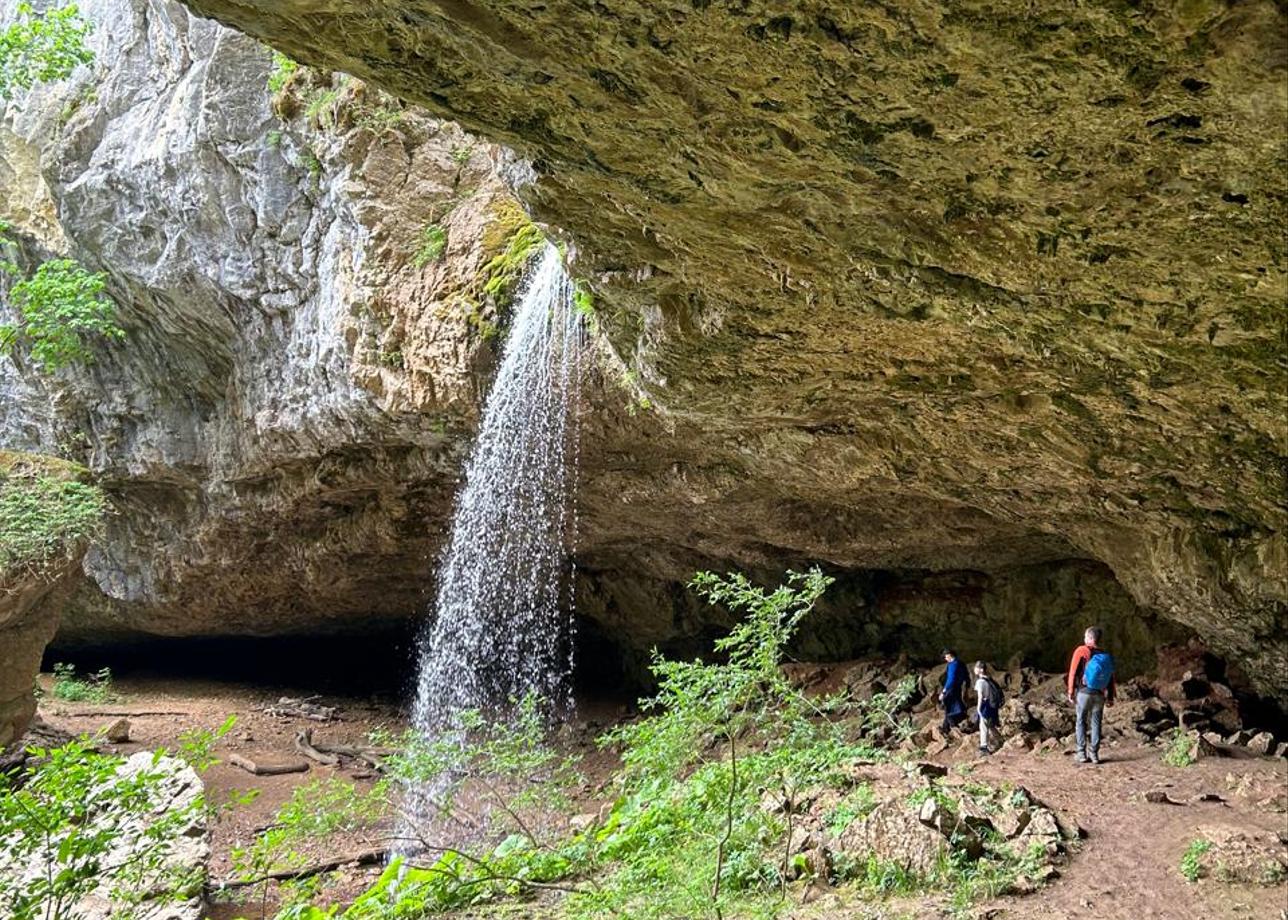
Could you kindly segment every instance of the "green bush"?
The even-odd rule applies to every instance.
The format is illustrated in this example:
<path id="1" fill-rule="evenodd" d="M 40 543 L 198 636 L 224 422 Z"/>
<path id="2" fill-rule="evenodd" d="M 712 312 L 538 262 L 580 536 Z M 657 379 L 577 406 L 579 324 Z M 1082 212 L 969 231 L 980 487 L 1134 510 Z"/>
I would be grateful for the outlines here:
<path id="1" fill-rule="evenodd" d="M 1195 762 L 1193 751 L 1194 745 L 1194 739 L 1186 732 L 1180 729 L 1173 729 L 1167 737 L 1161 760 L 1167 765 L 1180 768 L 1188 767 Z"/>
<path id="2" fill-rule="evenodd" d="M 27 2 L 19 2 L 17 7 L 18 19 L 0 34 L 0 98 L 8 98 L 17 90 L 27 90 L 37 83 L 50 82 L 66 78 L 81 64 L 92 63 L 94 55 L 85 45 L 85 40 L 93 28 L 80 15 L 75 5 L 38 12 Z"/>
<path id="3" fill-rule="evenodd" d="M 112 687 L 112 677 L 110 669 L 105 667 L 84 677 L 77 676 L 73 665 L 66 663 L 56 663 L 54 667 L 53 696 L 58 699 L 71 702 L 82 702 L 103 703 L 112 702 L 118 698 Z"/>
<path id="4" fill-rule="evenodd" d="M 418 238 L 418 247 L 413 259 L 414 266 L 419 269 L 429 264 L 440 260 L 446 249 L 448 238 L 447 230 L 437 224 L 428 224 L 422 229 Z"/>
<path id="5" fill-rule="evenodd" d="M 42 370 L 51 372 L 74 362 L 88 363 L 93 358 L 87 339 L 93 337 L 114 340 L 124 338 L 124 332 L 117 323 L 115 306 L 105 293 L 105 276 L 101 273 L 90 273 L 72 259 L 57 259 L 42 263 L 30 277 L 13 284 L 8 293 L 8 300 L 20 315 L 19 323 L 12 325 L 0 325 L 0 353 L 10 352 L 20 341 L 28 344 L 33 359 Z"/>
<path id="6" fill-rule="evenodd" d="M 276 95 L 284 89 L 291 78 L 299 69 L 299 64 L 288 56 L 275 50 L 272 55 L 272 69 L 267 80 L 267 88 L 270 93 Z"/>

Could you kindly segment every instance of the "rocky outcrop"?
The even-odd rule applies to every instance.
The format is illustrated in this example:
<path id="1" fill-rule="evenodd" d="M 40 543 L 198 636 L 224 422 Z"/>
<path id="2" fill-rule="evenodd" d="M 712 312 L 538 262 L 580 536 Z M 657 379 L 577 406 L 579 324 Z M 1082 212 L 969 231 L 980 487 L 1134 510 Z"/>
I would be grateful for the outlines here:
<path id="1" fill-rule="evenodd" d="M 34 681 L 45 648 L 57 629 L 60 611 L 78 583 L 81 563 L 90 536 L 97 532 L 103 508 L 97 491 L 79 482 L 88 472 L 55 458 L 0 450 L 0 756 L 24 734 L 35 712 Z"/>
<path id="2" fill-rule="evenodd" d="M 523 193 L 536 214 L 576 239 L 579 271 L 595 280 L 603 321 L 645 395 L 654 427 L 609 425 L 587 465 L 585 548 L 666 561 L 693 552 L 753 562 L 787 551 L 851 567 L 993 568 L 1058 556 L 1102 560 L 1141 604 L 1201 633 L 1216 649 L 1241 661 L 1264 690 L 1288 701 L 1284 566 L 1282 306 L 1288 286 L 1281 229 L 1288 211 L 1284 8 L 1270 1 L 1178 8 L 1173 5 L 913 3 L 898 7 L 748 2 L 683 5 L 350 2 L 333 0 L 187 0 L 192 8 L 239 27 L 304 61 L 354 72 L 531 157 L 539 179 Z"/>
<path id="3" fill-rule="evenodd" d="M 63 909 L 85 920 L 104 920 L 125 915 L 140 920 L 198 920 L 205 915 L 202 893 L 210 854 L 204 784 L 193 768 L 182 760 L 151 751 L 141 751 L 108 765 L 103 784 L 78 790 L 85 796 L 84 801 L 53 803 L 44 817 L 57 814 L 66 824 L 52 845 L 44 834 L 8 839 L 0 854 L 0 893 L 24 892 L 34 880 L 62 872 Z M 82 767 L 80 781 L 90 774 Z"/>
<path id="4" fill-rule="evenodd" d="M 82 550 L 53 571 L 46 571 L 34 577 L 7 575 L 0 579 L 0 753 L 22 736 L 36 711 L 36 702 L 33 694 L 34 680 L 46 646 L 56 632 L 59 612 L 77 581 Z"/>
<path id="5" fill-rule="evenodd" d="M 324 629 L 406 616 L 421 609 L 502 318 L 531 225 L 497 177 L 507 164 L 502 152 L 350 78 L 302 70 L 266 87 L 273 68 L 270 49 L 162 0 L 93 0 L 79 6 L 94 25 L 95 63 L 68 82 L 40 88 L 7 105 L 0 118 L 0 174 L 14 178 L 2 205 L 28 264 L 64 252 L 105 273 L 127 337 L 97 349 L 94 364 L 43 377 L 20 353 L 0 360 L 0 444 L 74 454 L 94 470 L 114 501 L 107 532 L 86 558 L 86 575 L 64 617 L 65 635 L 84 638 L 118 634 L 266 633 Z"/>

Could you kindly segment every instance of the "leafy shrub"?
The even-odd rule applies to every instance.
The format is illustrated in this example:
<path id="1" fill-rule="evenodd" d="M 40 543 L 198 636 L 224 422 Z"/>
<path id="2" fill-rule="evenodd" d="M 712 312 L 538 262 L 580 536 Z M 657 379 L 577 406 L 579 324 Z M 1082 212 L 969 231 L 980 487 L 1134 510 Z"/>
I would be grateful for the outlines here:
<path id="1" fill-rule="evenodd" d="M 299 70 L 300 65 L 288 56 L 275 50 L 272 56 L 272 69 L 267 80 L 267 88 L 270 93 L 275 95 L 283 91 L 293 75 Z"/>
<path id="2" fill-rule="evenodd" d="M 229 715 L 220 726 L 213 730 L 197 728 L 186 730 L 178 736 L 178 746 L 177 756 L 201 773 L 220 761 L 213 754 L 214 746 L 232 730 L 237 720 L 236 715 Z"/>
<path id="3" fill-rule="evenodd" d="M 1167 737 L 1161 760 L 1169 766 L 1182 768 L 1192 765 L 1195 761 L 1193 752 L 1194 742 L 1192 737 L 1186 732 L 1180 729 L 1173 729 Z"/>
<path id="4" fill-rule="evenodd" d="M 840 701 L 833 698 L 812 700 L 790 682 L 779 665 L 791 636 L 831 581 L 817 570 L 788 574 L 786 583 L 771 592 L 752 585 L 744 576 L 699 573 L 690 585 L 709 600 L 746 615 L 716 647 L 724 662 L 672 661 L 656 655 L 651 668 L 659 683 L 659 695 L 643 703 L 648 717 L 610 732 L 603 741 L 622 747 L 624 796 L 599 834 L 600 857 L 613 872 L 598 890 L 581 895 L 570 905 L 579 916 L 618 915 L 653 918 L 722 913 L 781 890 L 790 869 L 788 849 L 795 798 L 803 788 L 832 781 L 843 762 L 877 753 L 866 745 L 847 742 L 839 725 L 827 718 Z M 759 803 L 766 792 L 784 803 L 781 814 L 766 812 Z"/>
<path id="5" fill-rule="evenodd" d="M 0 775 L 0 839 L 5 841 L 4 858 L 14 866 L 38 866 L 42 870 L 27 881 L 12 873 L 0 873 L 0 914 L 15 920 L 72 920 L 81 916 L 76 904 L 108 878 L 112 905 L 124 917 L 145 901 L 152 905 L 190 898 L 198 880 L 165 864 L 174 841 L 196 821 L 205 804 L 199 795 L 184 806 L 158 813 L 156 807 L 167 772 L 159 767 L 160 751 L 149 768 L 130 774 L 119 771 L 125 759 L 93 752 L 79 741 L 54 749 L 31 749 L 34 759 L 19 780 Z M 102 861 L 125 826 L 141 828 L 139 839 L 125 864 L 106 868 Z"/>
<path id="6" fill-rule="evenodd" d="M 305 109 L 305 117 L 319 128 L 329 128 L 334 125 L 336 116 L 336 105 L 339 98 L 338 90 L 331 88 L 324 89 L 319 88 L 309 96 Z"/>
<path id="7" fill-rule="evenodd" d="M 1184 852 L 1180 862 L 1179 871 L 1184 878 L 1191 883 L 1197 882 L 1203 873 L 1203 858 L 1213 847 L 1212 842 L 1202 838 L 1197 838 L 1190 843 Z"/>
<path id="8" fill-rule="evenodd" d="M 53 668 L 54 676 L 52 693 L 55 698 L 71 702 L 82 702 L 103 703 L 112 702 L 118 698 L 112 687 L 112 677 L 110 669 L 106 667 L 80 678 L 76 675 L 74 666 L 68 663 L 56 663 Z"/>
<path id="9" fill-rule="evenodd" d="M 0 98 L 8 98 L 17 90 L 27 90 L 37 83 L 58 81 L 70 75 L 78 65 L 91 63 L 95 55 L 83 44 L 93 27 L 80 16 L 76 5 L 36 12 L 28 2 L 19 2 L 17 6 L 18 19 L 0 34 Z"/>
<path id="10" fill-rule="evenodd" d="M 72 478 L 85 473 L 78 467 L 52 458 L 0 451 L 0 572 L 22 568 L 37 569 L 61 557 L 73 547 L 100 534 L 107 502 L 99 488 Z"/>
<path id="11" fill-rule="evenodd" d="M 124 338 L 124 332 L 116 322 L 116 307 L 105 294 L 105 276 L 101 273 L 90 273 L 72 259 L 57 259 L 42 263 L 30 277 L 13 284 L 7 297 L 21 317 L 17 325 L 0 325 L 0 353 L 11 351 L 20 340 L 29 344 L 32 359 L 47 373 L 73 363 L 91 361 L 92 353 L 86 339 L 95 336 L 111 340 Z"/>

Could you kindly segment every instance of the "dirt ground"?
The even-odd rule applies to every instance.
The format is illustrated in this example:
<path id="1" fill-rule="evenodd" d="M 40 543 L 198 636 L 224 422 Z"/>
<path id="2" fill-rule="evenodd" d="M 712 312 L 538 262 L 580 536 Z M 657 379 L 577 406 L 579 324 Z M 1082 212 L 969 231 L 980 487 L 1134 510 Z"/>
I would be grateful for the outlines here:
<path id="1" fill-rule="evenodd" d="M 1124 742 L 1105 748 L 1101 766 L 1077 765 L 1068 753 L 1001 752 L 985 758 L 969 751 L 950 751 L 934 759 L 952 766 L 950 777 L 990 783 L 1024 785 L 1045 803 L 1073 817 L 1087 835 L 1058 879 L 1028 897 L 1006 897 L 979 906 L 974 915 L 999 920 L 1065 920 L 1069 918 L 1187 918 L 1288 920 L 1288 886 L 1229 885 L 1207 878 L 1189 884 L 1177 871 L 1183 853 L 1203 825 L 1288 835 L 1288 761 L 1249 757 L 1206 759 L 1183 770 L 1163 765 L 1157 748 Z M 307 772 L 257 777 L 227 762 L 228 754 L 292 754 L 296 729 L 312 727 L 315 739 L 344 743 L 362 742 L 375 727 L 401 730 L 403 716 L 389 700 L 328 695 L 315 701 L 338 708 L 339 719 L 324 724 L 265 713 L 282 696 L 310 696 L 309 690 L 169 678 L 122 678 L 114 683 L 121 701 L 107 704 L 69 703 L 44 695 L 39 712 L 48 723 L 74 733 L 98 731 L 123 715 L 131 723 L 130 743 L 108 746 L 124 754 L 164 746 L 174 749 L 181 733 L 192 728 L 216 729 L 228 715 L 237 715 L 236 726 L 215 751 L 225 759 L 205 772 L 209 797 L 218 804 L 237 791 L 260 790 L 254 802 L 224 812 L 212 829 L 211 879 L 230 878 L 232 849 L 248 844 L 301 783 L 334 775 L 364 786 L 374 781 L 369 771 L 310 764 Z M 828 892 L 788 914 L 798 918 L 942 917 L 942 900 L 862 902 Z M 590 739 L 622 712 L 618 702 L 584 703 L 568 745 L 589 756 L 584 806 L 593 812 L 604 795 L 595 787 L 614 768 L 611 758 L 593 752 Z M 367 887 L 381 871 L 378 866 L 344 868 L 330 878 L 327 897 L 342 901 Z M 209 920 L 272 917 L 273 899 L 212 903 Z M 356 853 L 379 846 L 379 840 L 359 834 L 329 841 L 318 858 Z M 1181 805 L 1148 803 L 1145 792 L 1161 789 Z M 1221 797 L 1219 801 L 1196 801 L 1205 792 Z"/>

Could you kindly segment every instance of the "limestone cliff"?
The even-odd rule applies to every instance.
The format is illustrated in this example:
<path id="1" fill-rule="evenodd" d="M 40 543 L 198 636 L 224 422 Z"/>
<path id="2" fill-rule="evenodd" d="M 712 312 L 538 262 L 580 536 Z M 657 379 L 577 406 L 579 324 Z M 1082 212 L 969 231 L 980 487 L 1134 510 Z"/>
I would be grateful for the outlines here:
<path id="1" fill-rule="evenodd" d="M 587 552 L 674 558 L 691 552 L 754 560 L 789 552 L 852 566 L 987 566 L 1071 555 L 1103 560 L 1141 604 L 1194 629 L 1248 666 L 1266 690 L 1288 700 L 1283 528 L 1285 220 L 1288 216 L 1288 30 L 1280 3 L 947 3 L 931 0 L 872 5 L 774 2 L 601 3 L 413 0 L 186 0 L 192 8 L 239 27 L 302 60 L 355 73 L 531 157 L 539 179 L 523 193 L 537 216 L 569 231 L 580 247 L 579 271 L 594 278 L 606 323 L 657 417 L 649 438 L 630 425 L 607 432 L 587 473 Z"/>
<path id="2" fill-rule="evenodd" d="M 0 360 L 0 433 L 6 446 L 66 453 L 92 466 L 114 501 L 107 533 L 85 560 L 87 576 L 63 620 L 67 635 L 256 633 L 325 628 L 350 618 L 404 617 L 420 608 L 480 394 L 487 381 L 506 283 L 483 290 L 498 272 L 514 270 L 516 236 L 526 239 L 531 225 L 497 177 L 506 164 L 502 152 L 350 78 L 317 72 L 274 73 L 270 48 L 162 0 L 91 0 L 80 7 L 94 26 L 95 63 L 68 82 L 34 90 L 0 111 L 0 216 L 12 224 L 28 263 L 64 252 L 107 274 L 127 337 L 98 349 L 92 365 L 43 376 L 21 353 Z"/>
<path id="3" fill-rule="evenodd" d="M 214 15 L 318 69 L 289 74 L 264 45 L 161 0 L 88 0 L 98 61 L 67 84 L 36 90 L 0 112 L 0 216 L 17 226 L 28 259 L 65 251 L 108 276 L 128 334 L 87 368 L 44 379 L 21 359 L 0 359 L 0 444 L 75 454 L 100 474 L 117 508 L 65 615 L 68 636 L 284 632 L 360 625 L 421 611 L 505 305 L 483 291 L 528 231 L 509 189 L 572 246 L 575 270 L 593 283 L 605 370 L 583 413 L 579 605 L 613 641 L 636 647 L 708 638 L 722 623 L 681 596 L 678 586 L 696 567 L 738 565 L 764 573 L 817 560 L 853 577 L 808 650 L 836 654 L 1004 634 L 992 652 L 1043 654 L 1086 618 L 1110 619 L 1136 659 L 1155 615 L 1199 633 L 1279 699 L 1288 700 L 1283 531 L 1285 220 L 1288 215 L 1288 69 L 1282 9 L 1271 3 L 1174 5 L 802 4 L 445 3 L 440 0 L 189 0 L 193 10 Z M 426 109 L 515 148 L 531 165 L 425 113 Z"/>

